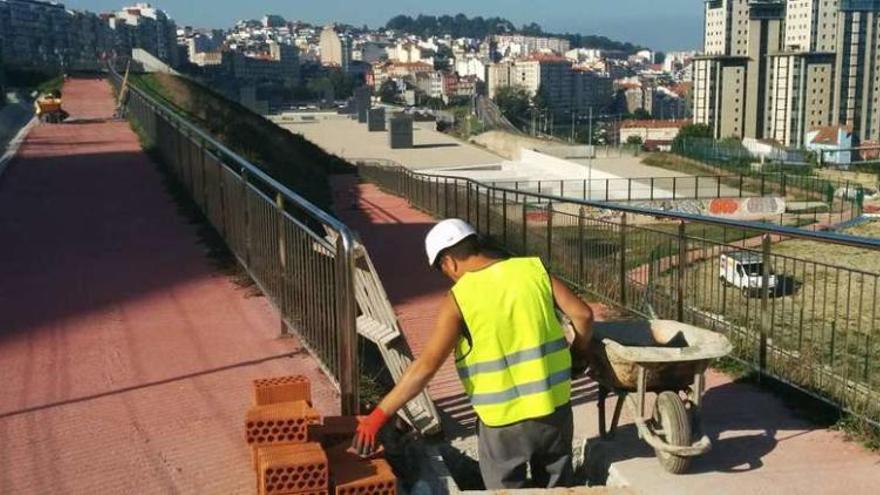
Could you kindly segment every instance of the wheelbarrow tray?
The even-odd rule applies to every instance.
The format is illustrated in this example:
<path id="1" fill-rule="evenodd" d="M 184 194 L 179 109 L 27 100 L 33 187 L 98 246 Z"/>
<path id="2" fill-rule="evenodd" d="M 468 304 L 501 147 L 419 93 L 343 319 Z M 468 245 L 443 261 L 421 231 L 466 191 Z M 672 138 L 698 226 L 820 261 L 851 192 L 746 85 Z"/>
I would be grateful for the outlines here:
<path id="1" fill-rule="evenodd" d="M 631 392 L 636 391 L 639 366 L 645 370 L 647 391 L 684 390 L 693 382 L 695 374 L 704 372 L 712 360 L 727 355 L 732 349 L 730 342 L 721 334 L 671 320 L 651 320 L 640 322 L 597 322 L 594 326 L 594 343 L 589 357 L 590 365 L 588 375 L 608 389 Z"/>

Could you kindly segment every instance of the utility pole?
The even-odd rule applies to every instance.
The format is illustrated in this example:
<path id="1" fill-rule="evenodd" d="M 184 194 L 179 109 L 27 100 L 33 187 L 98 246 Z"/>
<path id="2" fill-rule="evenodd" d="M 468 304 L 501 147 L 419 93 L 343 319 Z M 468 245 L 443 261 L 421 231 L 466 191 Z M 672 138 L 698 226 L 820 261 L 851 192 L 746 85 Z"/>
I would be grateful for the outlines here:
<path id="1" fill-rule="evenodd" d="M 589 118 L 588 141 L 588 145 L 592 146 L 593 144 L 593 109 L 591 105 L 589 108 Z"/>

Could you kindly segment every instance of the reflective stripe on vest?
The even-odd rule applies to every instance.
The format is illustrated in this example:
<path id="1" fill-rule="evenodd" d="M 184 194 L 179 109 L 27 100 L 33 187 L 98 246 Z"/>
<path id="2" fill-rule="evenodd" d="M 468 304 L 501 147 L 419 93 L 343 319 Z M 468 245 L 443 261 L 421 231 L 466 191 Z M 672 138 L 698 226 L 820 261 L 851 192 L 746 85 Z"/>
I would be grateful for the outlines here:
<path id="1" fill-rule="evenodd" d="M 480 420 L 488 426 L 501 426 L 548 415 L 570 400 L 570 354 L 556 313 L 549 276 L 539 258 L 512 258 L 466 274 L 457 282 L 452 291 L 470 333 L 470 341 L 461 338 L 456 349 L 457 370 Z"/>

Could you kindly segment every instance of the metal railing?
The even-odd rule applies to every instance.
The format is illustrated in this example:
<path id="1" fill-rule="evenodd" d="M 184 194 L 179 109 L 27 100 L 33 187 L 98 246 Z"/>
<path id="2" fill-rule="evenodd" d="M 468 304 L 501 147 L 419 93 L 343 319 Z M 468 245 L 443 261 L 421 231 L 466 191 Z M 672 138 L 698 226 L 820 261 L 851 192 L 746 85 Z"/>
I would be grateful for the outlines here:
<path id="1" fill-rule="evenodd" d="M 354 289 L 355 259 L 355 236 L 346 225 L 303 198 L 137 87 L 128 86 L 127 117 L 137 125 L 202 211 L 252 278 L 281 313 L 281 333 L 295 333 L 339 389 L 343 414 L 357 414 L 359 406 L 359 374 L 356 325 L 357 309 Z M 117 87 L 122 83 L 119 74 L 111 71 L 111 80 Z"/>
<path id="2" fill-rule="evenodd" d="M 379 162 L 358 162 L 361 176 L 409 200 L 413 205 L 439 217 L 458 217 L 468 220 L 483 235 L 515 254 L 540 256 L 549 269 L 585 294 L 641 315 L 675 319 L 726 333 L 735 344 L 738 358 L 760 371 L 871 421 L 880 420 L 880 316 L 877 309 L 880 273 L 852 266 L 880 266 L 880 240 L 830 232 L 820 232 L 676 212 L 664 212 L 627 204 L 580 200 L 494 186 L 464 178 L 424 174 Z M 750 281 L 728 265 L 731 254 L 738 252 L 760 261 L 750 267 L 759 271 Z M 849 250 L 858 261 L 846 266 L 836 261 Z"/>

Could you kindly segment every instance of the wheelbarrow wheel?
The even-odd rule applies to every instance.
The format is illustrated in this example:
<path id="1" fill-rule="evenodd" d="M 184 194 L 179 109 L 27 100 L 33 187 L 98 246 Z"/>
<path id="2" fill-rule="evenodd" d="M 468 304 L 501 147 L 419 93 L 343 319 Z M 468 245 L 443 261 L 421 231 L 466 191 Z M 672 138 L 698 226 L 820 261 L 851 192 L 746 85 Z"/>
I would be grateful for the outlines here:
<path id="1" fill-rule="evenodd" d="M 665 443 L 676 446 L 686 446 L 691 445 L 691 422 L 684 402 L 676 392 L 666 391 L 659 394 L 655 403 L 653 416 L 655 424 L 663 430 L 660 436 Z M 674 455 L 655 448 L 655 453 L 660 463 L 666 471 L 675 474 L 681 474 L 687 471 L 691 458 Z"/>

